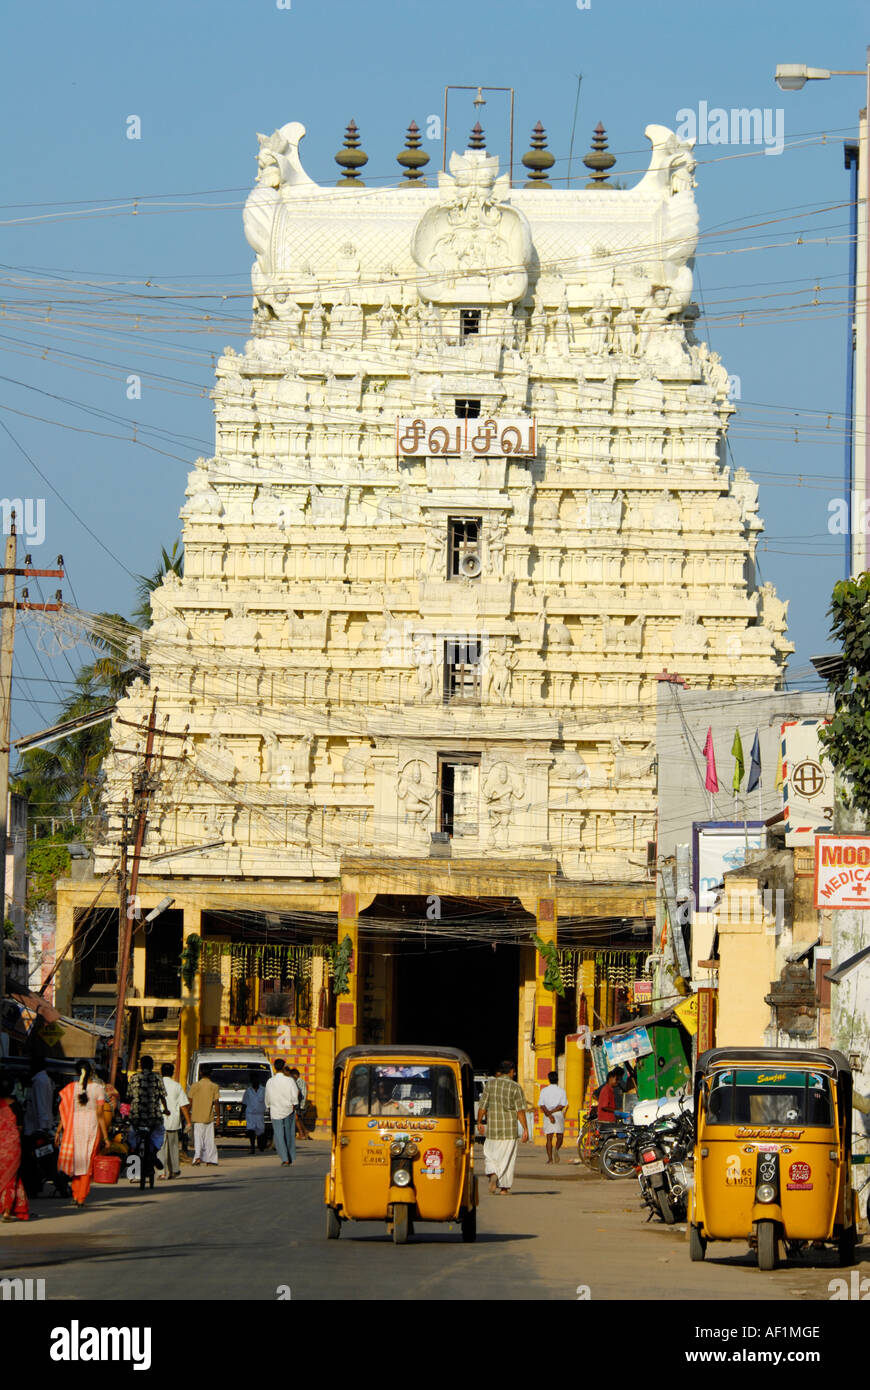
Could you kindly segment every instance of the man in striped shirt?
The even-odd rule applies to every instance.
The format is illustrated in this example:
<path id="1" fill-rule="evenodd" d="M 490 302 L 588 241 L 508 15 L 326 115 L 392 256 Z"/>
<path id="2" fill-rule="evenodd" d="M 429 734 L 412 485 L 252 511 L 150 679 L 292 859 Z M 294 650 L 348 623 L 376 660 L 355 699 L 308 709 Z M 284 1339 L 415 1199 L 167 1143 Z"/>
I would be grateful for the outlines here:
<path id="1" fill-rule="evenodd" d="M 485 1137 L 484 1150 L 485 1170 L 489 1177 L 489 1189 L 492 1194 L 507 1195 L 512 1187 L 518 1147 L 517 1123 L 522 1127 L 522 1143 L 528 1142 L 529 1137 L 526 1116 L 527 1105 L 522 1091 L 515 1079 L 516 1069 L 512 1062 L 506 1060 L 499 1067 L 494 1078 L 487 1082 L 479 1102 L 478 1117 L 478 1132 Z"/>

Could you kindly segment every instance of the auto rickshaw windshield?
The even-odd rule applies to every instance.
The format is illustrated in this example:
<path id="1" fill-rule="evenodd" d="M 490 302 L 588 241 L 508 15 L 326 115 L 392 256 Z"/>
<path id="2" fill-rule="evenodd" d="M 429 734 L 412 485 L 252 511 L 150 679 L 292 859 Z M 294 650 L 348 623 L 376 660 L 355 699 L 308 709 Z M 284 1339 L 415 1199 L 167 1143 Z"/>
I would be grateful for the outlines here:
<path id="1" fill-rule="evenodd" d="M 348 1116 L 367 1115 L 398 1115 L 455 1118 L 460 1114 L 455 1073 L 449 1066 L 367 1064 L 354 1065 L 348 1084 L 345 1111 Z"/>
<path id="2" fill-rule="evenodd" d="M 833 1101 L 830 1078 L 818 1072 L 790 1070 L 726 1069 L 715 1073 L 710 1081 L 706 1109 L 707 1124 L 764 1126 L 801 1124 L 814 1127 L 831 1127 L 834 1123 Z"/>

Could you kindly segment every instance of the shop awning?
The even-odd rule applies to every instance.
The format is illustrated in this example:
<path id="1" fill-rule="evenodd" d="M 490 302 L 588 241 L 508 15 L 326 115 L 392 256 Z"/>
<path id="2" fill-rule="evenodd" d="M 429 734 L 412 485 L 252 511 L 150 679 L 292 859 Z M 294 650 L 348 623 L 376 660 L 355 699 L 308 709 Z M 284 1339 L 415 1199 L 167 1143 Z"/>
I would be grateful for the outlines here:
<path id="1" fill-rule="evenodd" d="M 631 1031 L 638 1028 L 647 1027 L 664 1022 L 676 1016 L 676 1010 L 685 1000 L 681 999 L 676 1003 L 660 1011 L 647 1015 L 638 1016 L 621 1024 L 593 1032 L 592 1039 L 617 1036 Z"/>

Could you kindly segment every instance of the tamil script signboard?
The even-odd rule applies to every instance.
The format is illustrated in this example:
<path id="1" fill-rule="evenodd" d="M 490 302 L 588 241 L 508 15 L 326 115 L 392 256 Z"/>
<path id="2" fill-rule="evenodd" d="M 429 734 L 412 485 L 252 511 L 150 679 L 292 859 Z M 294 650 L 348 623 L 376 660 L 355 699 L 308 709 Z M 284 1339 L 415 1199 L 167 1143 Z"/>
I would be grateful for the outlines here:
<path id="1" fill-rule="evenodd" d="M 396 429 L 396 456 L 420 457 L 469 453 L 476 456 L 504 456 L 533 457 L 536 452 L 536 421 L 527 417 L 485 418 L 458 418 L 454 417 L 398 418 Z"/>
<path id="2" fill-rule="evenodd" d="M 815 841 L 815 908 L 860 909 L 870 907 L 870 835 L 835 835 L 819 834 Z"/>

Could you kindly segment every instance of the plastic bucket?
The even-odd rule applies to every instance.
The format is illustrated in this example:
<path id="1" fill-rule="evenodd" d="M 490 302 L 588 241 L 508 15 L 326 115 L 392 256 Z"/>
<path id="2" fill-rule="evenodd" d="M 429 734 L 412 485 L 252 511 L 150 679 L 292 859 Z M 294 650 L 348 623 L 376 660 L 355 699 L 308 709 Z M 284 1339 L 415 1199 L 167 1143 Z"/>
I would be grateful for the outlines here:
<path id="1" fill-rule="evenodd" d="M 93 1182 L 104 1184 L 114 1184 L 118 1182 L 121 1165 L 121 1157 L 114 1155 L 100 1155 L 95 1158 L 93 1168 Z"/>

